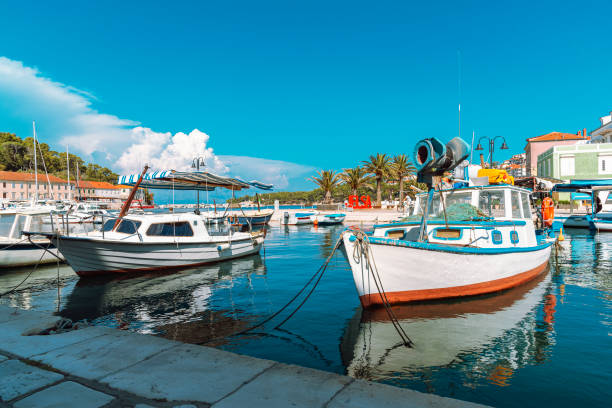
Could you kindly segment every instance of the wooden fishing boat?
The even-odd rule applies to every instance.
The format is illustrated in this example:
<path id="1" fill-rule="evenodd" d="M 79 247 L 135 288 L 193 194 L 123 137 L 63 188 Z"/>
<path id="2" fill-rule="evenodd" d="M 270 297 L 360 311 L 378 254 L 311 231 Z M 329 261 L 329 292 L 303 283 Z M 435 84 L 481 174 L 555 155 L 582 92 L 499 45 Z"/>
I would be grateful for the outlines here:
<path id="1" fill-rule="evenodd" d="M 530 191 L 507 184 L 481 186 L 470 186 L 439 191 L 430 190 L 428 194 L 417 196 L 413 217 L 403 222 L 376 225 L 371 236 L 358 231 L 349 231 L 343 235 L 343 242 L 361 303 L 365 307 L 379 305 L 476 295 L 504 290 L 524 283 L 536 277 L 547 268 L 552 242 L 546 235 L 537 234 L 532 218 L 530 202 Z M 440 153 L 429 151 L 421 153 L 417 147 L 415 161 L 422 177 L 429 169 L 434 176 L 451 170 L 466 157 L 467 144 L 455 137 L 446 147 L 447 151 Z M 427 166 L 433 160 L 439 162 Z M 445 146 L 438 142 L 434 146 Z"/>
<path id="2" fill-rule="evenodd" d="M 235 211 L 227 217 L 229 221 L 233 226 L 249 227 L 247 226 L 259 226 L 268 225 L 274 213 L 274 209 L 264 210 L 257 210 Z"/>

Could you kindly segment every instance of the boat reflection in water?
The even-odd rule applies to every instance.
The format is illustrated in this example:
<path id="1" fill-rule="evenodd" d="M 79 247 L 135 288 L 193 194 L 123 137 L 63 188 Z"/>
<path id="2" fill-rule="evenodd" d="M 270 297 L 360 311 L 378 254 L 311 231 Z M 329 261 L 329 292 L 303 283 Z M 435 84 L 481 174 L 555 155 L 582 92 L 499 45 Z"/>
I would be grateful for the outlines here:
<path id="1" fill-rule="evenodd" d="M 147 333 L 157 334 L 177 340 L 195 343 L 232 333 L 245 327 L 259 316 L 237 317 L 231 302 L 224 299 L 213 307 L 213 298 L 216 291 L 229 291 L 230 296 L 235 283 L 234 278 L 241 276 L 248 278 L 239 280 L 241 285 L 250 285 L 249 277 L 253 275 L 265 275 L 265 266 L 259 254 L 206 266 L 169 273 L 154 273 L 121 277 L 102 277 L 79 280 L 75 286 L 60 314 L 73 320 L 89 319 L 99 324 Z"/>
<path id="2" fill-rule="evenodd" d="M 503 386 L 509 385 L 509 380 L 515 369 L 545 360 L 554 341 L 554 295 L 546 295 L 552 288 L 548 270 L 538 278 L 526 284 L 501 293 L 463 300 L 396 305 L 392 308 L 405 331 L 414 343 L 414 348 L 404 347 L 384 308 L 359 311 L 347 328 L 341 344 L 342 359 L 349 376 L 393 383 L 425 380 L 429 387 L 433 387 L 434 372 L 448 369 L 461 372 L 463 385 L 473 387 L 485 382 Z M 536 315 L 541 312 L 545 314 L 543 320 L 546 327 L 540 327 Z M 456 377 L 447 384 L 435 383 L 439 387 L 452 387 Z"/>

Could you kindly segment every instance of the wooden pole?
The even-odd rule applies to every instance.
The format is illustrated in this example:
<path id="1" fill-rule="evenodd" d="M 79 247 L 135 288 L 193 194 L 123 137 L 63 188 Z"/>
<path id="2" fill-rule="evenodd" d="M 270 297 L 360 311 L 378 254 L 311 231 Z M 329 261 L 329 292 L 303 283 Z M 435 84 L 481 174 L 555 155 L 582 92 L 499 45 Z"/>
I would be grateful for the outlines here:
<path id="1" fill-rule="evenodd" d="M 112 229 L 113 231 L 117 227 L 122 218 L 125 216 L 128 211 L 141 182 L 149 167 L 146 164 L 137 182 L 133 187 L 127 199 L 124 203 Z"/>

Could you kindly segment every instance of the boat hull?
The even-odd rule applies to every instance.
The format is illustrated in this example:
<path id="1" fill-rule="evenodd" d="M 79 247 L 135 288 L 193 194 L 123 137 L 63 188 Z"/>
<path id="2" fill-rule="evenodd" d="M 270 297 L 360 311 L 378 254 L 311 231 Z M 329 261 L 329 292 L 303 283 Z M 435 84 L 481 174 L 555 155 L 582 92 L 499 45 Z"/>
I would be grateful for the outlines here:
<path id="1" fill-rule="evenodd" d="M 340 214 L 336 215 L 335 214 L 331 215 L 321 215 L 317 216 L 317 221 L 318 225 L 322 226 L 327 225 L 338 225 L 343 223 L 346 217 L 344 214 L 340 215 Z"/>
<path id="2" fill-rule="evenodd" d="M 73 237 L 60 237 L 57 244 L 58 238 L 53 238 L 53 242 L 57 245 L 69 264 L 79 276 L 89 276 L 146 272 L 151 271 L 188 268 L 249 255 L 259 252 L 263 242 L 263 237 L 256 237 L 252 239 L 243 239 L 231 242 L 210 242 L 174 243 L 141 243 L 101 240 Z"/>
<path id="3" fill-rule="evenodd" d="M 545 270 L 548 264 L 551 248 L 550 243 L 531 248 L 510 248 L 499 250 L 457 247 L 410 242 L 388 239 L 385 244 L 371 242 L 370 247 L 386 297 L 391 304 L 477 295 L 499 291 L 514 287 L 533 279 Z M 352 234 L 345 234 L 343 238 L 348 261 L 351 267 L 358 294 L 363 307 L 368 307 L 383 304 L 383 298 L 379 293 L 374 280 L 364 265 L 363 257 L 355 256 L 354 248 L 356 241 L 351 239 Z"/>
<path id="4" fill-rule="evenodd" d="M 269 224 L 274 212 L 270 211 L 265 213 L 240 215 L 234 215 L 229 217 L 230 221 L 233 226 L 248 226 L 249 224 L 252 226 L 260 226 Z"/>
<path id="5" fill-rule="evenodd" d="M 3 243 L 0 244 L 0 268 L 17 267 L 27 266 L 39 264 L 46 264 L 55 262 L 59 259 L 52 254 L 58 255 L 57 249 L 52 245 L 48 247 L 48 252 L 44 250 L 49 244 L 49 241 L 37 243 L 36 245 L 28 242 L 22 242 L 17 244 Z M 60 258 L 63 258 L 60 254 Z"/>
<path id="6" fill-rule="evenodd" d="M 594 222 L 595 228 L 599 231 L 612 231 L 612 219 L 608 218 L 595 218 Z"/>

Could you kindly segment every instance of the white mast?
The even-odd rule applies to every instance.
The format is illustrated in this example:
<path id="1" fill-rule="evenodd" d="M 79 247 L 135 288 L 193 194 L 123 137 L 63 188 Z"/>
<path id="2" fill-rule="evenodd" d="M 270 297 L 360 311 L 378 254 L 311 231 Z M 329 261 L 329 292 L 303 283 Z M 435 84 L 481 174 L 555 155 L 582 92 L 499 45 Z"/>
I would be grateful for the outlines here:
<path id="1" fill-rule="evenodd" d="M 69 165 L 69 161 L 68 144 L 66 147 L 67 166 L 67 179 L 68 187 L 67 185 L 68 191 L 68 200 L 71 200 L 71 193 L 70 176 Z"/>
<path id="2" fill-rule="evenodd" d="M 38 201 L 38 187 L 37 166 L 37 149 L 36 144 L 37 144 L 36 140 L 36 136 L 35 121 L 33 121 L 33 129 L 34 149 L 34 156 L 35 176 L 35 190 L 34 203 L 36 204 Z"/>

